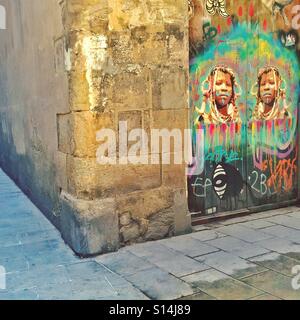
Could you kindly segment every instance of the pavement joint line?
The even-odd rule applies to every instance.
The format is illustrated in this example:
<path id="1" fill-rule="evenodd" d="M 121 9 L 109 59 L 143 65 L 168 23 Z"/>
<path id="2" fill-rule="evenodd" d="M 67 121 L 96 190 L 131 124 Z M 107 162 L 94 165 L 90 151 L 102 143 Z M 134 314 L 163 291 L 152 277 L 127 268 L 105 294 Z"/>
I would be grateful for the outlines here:
<path id="1" fill-rule="evenodd" d="M 260 220 L 267 219 L 277 216 L 282 215 L 287 215 L 291 213 L 294 213 L 294 211 L 286 211 L 288 212 L 280 213 L 275 213 L 268 217 L 252 217 L 251 219 L 251 213 L 249 216 L 249 220 L 247 217 L 247 220 L 243 221 L 229 223 L 231 219 L 228 220 L 228 224 L 222 224 L 222 226 L 226 226 L 240 224 L 248 222 Z M 262 214 L 270 212 L 270 214 L 272 210 L 267 210 L 269 211 L 262 212 Z M 233 219 L 237 219 L 240 217 L 236 216 L 238 217 L 232 218 Z M 225 221 L 224 219 L 223 223 Z"/>
<path id="2" fill-rule="evenodd" d="M 242 282 L 243 282 L 244 279 L 258 275 L 265 273 L 269 271 L 274 271 L 266 267 L 263 267 L 267 270 L 260 271 L 249 275 L 244 276 L 240 278 L 237 279 Z M 259 266 L 260 268 L 260 265 L 256 265 Z"/>
<path id="3" fill-rule="evenodd" d="M 204 263 L 203 264 L 208 268 L 200 271 L 196 271 L 189 274 L 184 275 L 180 277 L 176 276 L 175 277 L 183 281 L 184 281 L 182 278 L 193 275 L 199 273 L 207 271 L 211 269 L 213 269 L 213 268 L 209 266 Z"/>
<path id="4" fill-rule="evenodd" d="M 211 266 L 211 270 L 212 269 L 220 273 L 220 272 L 237 281 L 244 282 L 239 279 L 245 279 L 243 278 L 249 277 L 260 274 L 264 272 L 271 271 L 267 268 L 264 268 L 267 270 L 255 272 L 243 277 L 235 278 L 232 276 L 235 274 L 231 274 L 224 272 L 226 271 L 222 271 Z M 237 271 L 246 270 L 244 269 L 237 269 L 239 270 L 235 270 Z M 257 267 L 261 267 L 262 266 L 256 265 L 254 262 L 253 265 L 254 263 Z M 200 271 L 203 272 L 208 271 L 206 270 L 202 270 L 204 271 Z"/>
<path id="5" fill-rule="evenodd" d="M 287 276 L 287 275 L 281 272 L 279 272 L 279 271 L 274 269 L 270 267 L 268 267 L 262 266 L 267 269 L 268 272 L 268 270 L 271 271 L 275 272 L 286 277 L 292 278 L 295 276 L 291 274 L 291 276 Z"/>
<path id="6" fill-rule="evenodd" d="M 267 294 L 272 295 L 271 293 L 257 287 L 251 284 L 249 284 L 243 281 L 243 279 L 250 277 L 252 277 L 256 275 L 258 275 L 265 272 L 267 272 L 270 270 L 266 270 L 261 272 L 260 272 L 246 276 L 246 277 L 239 278 L 237 279 L 232 277 L 230 277 L 236 281 L 248 286 L 249 287 L 253 288 L 254 289 L 262 292 L 261 296 L 262 295 Z M 252 297 L 248 298 L 250 299 L 256 297 L 254 296 Z"/>
<path id="7" fill-rule="evenodd" d="M 199 262 L 197 259 L 197 258 L 207 255 L 216 253 L 221 252 L 228 252 L 226 251 L 221 249 L 213 246 L 214 245 L 210 245 L 213 247 L 217 249 L 219 250 L 217 250 L 212 252 L 206 253 L 193 257 L 191 258 L 194 259 L 194 260 Z"/>
<path id="8" fill-rule="evenodd" d="M 228 236 L 236 239 L 239 240 L 246 242 L 248 244 L 254 245 L 258 245 L 259 247 L 259 243 L 258 242 L 260 241 L 252 242 L 251 242 L 247 240 L 236 237 L 238 236 L 229 235 Z M 272 235 L 270 234 L 264 233 L 264 234 L 269 236 L 271 237 L 265 240 L 283 239 L 275 236 L 276 235 Z"/>
<path id="9" fill-rule="evenodd" d="M 288 253 L 282 253 L 278 253 L 288 258 L 290 258 L 296 260 L 299 264 L 300 266 L 300 257 L 298 258 L 289 256 Z M 291 254 L 293 254 L 297 252 L 294 252 L 289 252 Z M 300 255 L 300 252 L 299 252 L 296 253 L 298 254 Z"/>
<path id="10" fill-rule="evenodd" d="M 283 300 L 283 299 L 279 297 L 268 291 L 267 291 L 264 289 L 259 288 L 251 284 L 252 285 L 245 283 L 246 284 L 251 287 L 259 291 L 263 292 L 262 296 L 263 295 L 265 294 L 273 296 L 281 300 Z M 267 272 L 269 271 L 264 271 Z"/>
<path id="11" fill-rule="evenodd" d="M 273 222 L 274 224 L 274 226 L 280 226 L 291 229 L 297 231 L 299 231 L 300 234 L 300 230 L 298 227 L 298 229 L 292 226 L 288 226 L 280 223 Z M 267 228 L 263 228 L 266 229 L 271 227 L 265 227 Z"/>
<path id="12" fill-rule="evenodd" d="M 241 278 L 242 280 L 253 276 L 256 275 L 257 275 L 268 272 L 270 271 L 278 274 L 285 277 L 289 278 L 293 278 L 293 276 L 290 277 L 277 271 L 267 267 L 265 267 L 266 269 L 265 271 L 257 272 L 259 273 L 247 276 Z"/>
<path id="13" fill-rule="evenodd" d="M 271 250 L 268 252 L 264 253 L 250 257 L 249 257 L 246 259 L 244 260 L 246 260 L 253 263 L 251 260 L 248 259 L 253 259 L 261 257 L 267 255 L 275 253 L 279 254 L 278 252 Z"/>
<path id="14" fill-rule="evenodd" d="M 283 299 L 275 295 L 260 289 L 257 290 L 259 290 L 263 292 L 263 293 L 257 296 L 247 299 L 248 300 L 250 300 L 254 298 L 262 297 L 266 295 L 267 295 L 271 296 L 280 300 L 281 300 Z M 256 289 L 258 288 L 252 287 Z"/>
<path id="15" fill-rule="evenodd" d="M 239 279 L 234 278 L 231 276 L 214 268 L 210 268 L 218 272 L 224 273 L 224 274 L 229 277 L 225 279 L 231 278 L 229 279 L 235 281 L 233 282 L 238 282 L 244 284 L 242 285 L 247 285 L 248 287 L 253 288 L 257 290 L 262 292 L 262 294 L 260 295 L 267 294 L 271 294 L 262 290 L 257 288 L 244 282 L 239 280 Z M 197 289 L 210 296 L 218 300 L 222 300 L 215 296 L 210 293 L 204 289 L 200 288 L 196 285 L 195 286 L 192 290 Z M 183 281 L 186 283 L 190 285 L 191 286 L 188 282 Z M 254 296 L 253 297 L 249 297 L 250 300 L 252 298 L 256 296 Z M 195 294 L 199 293 L 197 292 L 193 293 Z"/>

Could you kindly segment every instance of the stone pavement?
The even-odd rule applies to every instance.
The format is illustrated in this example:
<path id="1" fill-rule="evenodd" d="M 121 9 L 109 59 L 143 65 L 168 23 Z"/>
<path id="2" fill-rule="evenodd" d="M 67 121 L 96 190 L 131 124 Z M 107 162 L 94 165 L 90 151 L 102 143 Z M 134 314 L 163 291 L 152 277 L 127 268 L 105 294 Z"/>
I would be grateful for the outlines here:
<path id="1" fill-rule="evenodd" d="M 4 267 L 5 271 L 0 267 L 0 300 L 7 299 L 101 299 L 109 300 L 178 299 L 210 300 L 215 299 L 254 299 L 258 300 L 285 299 L 300 299 L 300 290 L 292 289 L 293 268 L 300 265 L 300 208 L 294 207 L 260 213 L 198 227 L 192 234 L 154 242 L 134 245 L 120 250 L 119 252 L 88 259 L 81 259 L 75 256 L 61 238 L 59 233 L 30 201 L 0 169 L 0 266 Z M 6 290 L 1 287 L 6 280 Z"/>

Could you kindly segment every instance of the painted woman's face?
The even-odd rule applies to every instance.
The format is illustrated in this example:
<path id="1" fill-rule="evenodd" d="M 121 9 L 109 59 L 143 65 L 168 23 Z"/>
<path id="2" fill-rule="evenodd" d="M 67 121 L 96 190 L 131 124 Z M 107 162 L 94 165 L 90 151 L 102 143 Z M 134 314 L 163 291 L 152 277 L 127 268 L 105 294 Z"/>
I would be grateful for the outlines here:
<path id="1" fill-rule="evenodd" d="M 275 75 L 273 71 L 269 71 L 271 72 L 265 73 L 263 74 L 260 83 L 260 96 L 264 104 L 267 105 L 272 106 L 274 103 L 276 96 L 276 84 L 279 80 L 277 76 Z"/>
<path id="2" fill-rule="evenodd" d="M 223 107 L 228 105 L 232 97 L 233 91 L 233 86 L 230 74 L 226 73 L 222 71 L 218 71 L 216 75 L 215 84 L 215 88 L 214 97 L 216 104 L 218 108 L 223 108 Z"/>

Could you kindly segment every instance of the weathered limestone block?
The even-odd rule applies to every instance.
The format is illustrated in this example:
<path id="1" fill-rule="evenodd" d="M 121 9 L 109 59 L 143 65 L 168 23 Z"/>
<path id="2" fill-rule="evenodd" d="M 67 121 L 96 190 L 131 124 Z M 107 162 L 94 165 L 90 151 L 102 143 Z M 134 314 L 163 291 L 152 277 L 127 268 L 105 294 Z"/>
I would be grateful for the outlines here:
<path id="1" fill-rule="evenodd" d="M 60 222 L 62 235 L 64 239 L 73 249 L 79 255 L 85 256 L 114 251 L 119 248 L 119 231 L 118 216 L 116 212 L 115 198 L 110 198 L 106 199 L 89 201 L 85 200 L 81 200 L 63 192 L 61 195 L 61 205 Z"/>
<path id="2" fill-rule="evenodd" d="M 174 24 L 166 25 L 167 43 L 168 59 L 170 64 L 181 66 L 185 69 L 188 64 L 189 56 L 188 43 L 189 42 L 185 40 L 188 39 L 188 30 L 185 24 L 179 24 L 181 25 Z"/>
<path id="3" fill-rule="evenodd" d="M 170 110 L 154 110 L 152 113 L 152 127 L 160 130 L 159 134 L 164 136 L 165 145 L 161 151 L 166 159 L 162 162 L 165 164 L 169 155 L 176 153 L 178 160 L 174 161 L 169 164 L 170 168 L 175 168 L 173 164 L 182 164 L 182 166 L 185 166 L 184 157 L 185 153 L 188 149 L 188 145 L 185 137 L 190 133 L 187 131 L 188 127 L 188 117 L 189 109 L 172 109 Z M 169 143 L 169 148 L 167 143 Z"/>
<path id="4" fill-rule="evenodd" d="M 149 224 L 146 234 L 144 236 L 144 240 L 149 241 L 157 240 L 175 235 L 174 224 L 174 213 L 172 209 L 170 209 L 165 211 L 161 211 L 150 217 Z"/>
<path id="5" fill-rule="evenodd" d="M 161 210 L 167 209 L 172 207 L 174 203 L 174 197 L 172 189 L 168 188 L 161 187 L 159 188 L 154 188 L 149 190 L 145 190 L 133 192 L 126 195 L 121 196 L 117 197 L 116 201 L 117 205 L 117 210 L 120 216 L 125 213 L 130 213 L 130 216 L 136 218 L 143 218 L 148 219 L 152 215 Z"/>
<path id="6" fill-rule="evenodd" d="M 162 74 L 161 95 L 161 109 L 182 109 L 185 107 L 187 98 L 187 91 L 188 84 L 187 79 L 186 72 L 180 68 L 173 68 L 170 70 L 163 70 Z"/>
<path id="7" fill-rule="evenodd" d="M 115 116 L 113 112 L 100 113 L 88 111 L 80 112 L 59 115 L 57 117 L 58 121 L 58 146 L 60 151 L 74 156 L 83 158 L 84 157 L 95 158 L 99 144 L 96 137 L 96 131 L 103 129 L 110 129 L 115 130 Z"/>
<path id="8" fill-rule="evenodd" d="M 117 211 L 119 215 L 120 227 L 120 245 L 126 245 L 137 242 L 142 242 L 150 240 L 156 240 L 175 235 L 187 233 L 191 232 L 191 217 L 187 209 L 186 193 L 184 189 L 175 191 L 171 188 L 160 187 L 162 188 L 136 192 L 116 199 Z"/>
<path id="9" fill-rule="evenodd" d="M 141 1 L 138 2 L 134 0 L 109 0 L 109 4 L 111 11 L 109 18 L 109 26 L 110 30 L 121 31 L 130 28 L 154 25 L 157 27 L 163 27 L 165 23 L 176 23 L 181 24 L 187 20 L 188 5 L 187 1 L 179 0 L 163 0 Z"/>
<path id="10" fill-rule="evenodd" d="M 187 107 L 187 105 L 183 104 L 181 109 L 175 109 L 177 110 L 172 109 L 168 110 L 153 110 L 153 128 L 160 129 L 165 129 L 163 128 L 170 130 L 175 129 L 179 129 L 183 132 L 186 129 L 188 129 L 188 109 L 183 107 Z"/>
<path id="11" fill-rule="evenodd" d="M 111 56 L 114 64 L 115 64 L 119 66 L 123 69 L 125 64 L 132 64 L 134 63 L 133 54 L 133 44 L 131 41 L 131 35 L 130 31 L 126 30 L 122 31 L 124 32 L 113 32 L 115 31 L 110 32 L 109 41 L 109 47 L 111 51 Z"/>
<path id="12" fill-rule="evenodd" d="M 68 185 L 68 192 L 80 198 L 87 199 L 91 199 L 125 194 L 139 190 L 155 188 L 161 185 L 160 166 L 158 165 L 135 165 L 131 164 L 125 165 L 104 165 L 98 164 L 95 158 L 79 158 L 71 156 L 67 156 L 67 163 Z"/>
<path id="13" fill-rule="evenodd" d="M 164 165 L 163 163 L 162 168 L 162 184 L 167 187 L 178 188 L 182 188 L 185 184 L 187 180 L 186 171 L 186 165 L 178 164 Z M 173 160 L 174 158 L 174 154 L 171 154 L 171 160 L 173 156 Z"/>
<path id="14" fill-rule="evenodd" d="M 80 29 L 85 30 L 91 28 L 96 28 L 96 30 L 101 26 L 102 28 L 107 27 L 108 17 L 110 10 L 108 6 L 108 0 L 85 0 L 84 2 L 81 0 L 66 0 L 66 11 L 64 16 L 66 28 L 67 26 L 69 30 L 76 30 Z"/>
<path id="15" fill-rule="evenodd" d="M 152 90 L 154 105 L 154 109 L 184 109 L 187 105 L 187 99 L 188 95 L 187 90 L 187 79 L 186 71 L 181 68 L 175 68 L 163 67 L 152 71 L 153 90 Z"/>
<path id="16" fill-rule="evenodd" d="M 147 231 L 149 223 L 150 222 L 146 219 L 138 217 L 134 217 L 131 212 L 124 212 L 119 215 L 120 231 L 120 244 L 129 244 L 143 241 L 143 237 L 144 235 Z"/>
<path id="17" fill-rule="evenodd" d="M 147 63 L 149 65 L 161 64 L 164 65 L 168 63 L 167 39 L 165 32 L 161 32 L 161 30 L 156 30 L 151 26 L 144 26 L 142 27 L 136 27 L 131 30 L 131 39 L 133 50 L 132 56 L 135 63 L 143 64 Z"/>
<path id="18" fill-rule="evenodd" d="M 149 75 L 147 68 L 139 68 L 137 69 L 129 70 L 116 74 L 113 79 L 114 83 L 112 98 L 112 103 L 121 103 L 131 107 L 129 109 L 136 109 L 140 110 L 149 108 L 149 102 L 148 94 L 149 96 L 148 73 Z"/>
<path id="19" fill-rule="evenodd" d="M 120 226 L 122 227 L 130 225 L 131 221 L 131 216 L 130 212 L 124 212 L 124 213 L 120 215 L 119 222 L 120 220 Z"/>
<path id="20" fill-rule="evenodd" d="M 187 205 L 187 193 L 186 189 L 178 189 L 174 191 L 174 204 L 173 208 L 175 223 L 174 227 L 175 235 L 179 235 L 183 234 L 190 233 L 192 232 L 191 215 L 189 212 Z"/>
<path id="21" fill-rule="evenodd" d="M 72 71 L 69 76 L 70 96 L 70 108 L 75 111 L 89 110 L 89 103 L 88 99 L 89 93 L 88 95 L 89 89 L 88 84 L 86 78 L 86 73 L 84 72 L 76 72 Z"/>

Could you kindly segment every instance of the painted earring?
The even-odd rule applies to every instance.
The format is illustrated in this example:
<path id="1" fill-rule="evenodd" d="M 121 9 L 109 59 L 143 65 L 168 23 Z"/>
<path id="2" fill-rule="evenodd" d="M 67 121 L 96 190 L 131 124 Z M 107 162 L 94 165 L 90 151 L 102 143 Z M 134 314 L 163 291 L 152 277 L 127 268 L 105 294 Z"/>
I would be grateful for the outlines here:
<path id="1" fill-rule="evenodd" d="M 286 86 L 287 88 L 286 83 L 287 82 L 283 79 L 282 78 L 279 89 L 283 92 L 285 93 L 286 91 Z"/>
<path id="2" fill-rule="evenodd" d="M 204 96 L 206 96 L 211 90 L 211 88 L 210 81 L 207 79 L 203 81 L 202 84 L 201 89 Z"/>
<path id="3" fill-rule="evenodd" d="M 250 91 L 251 95 L 256 97 L 257 96 L 258 88 L 258 83 L 257 82 L 252 86 Z"/>
<path id="4" fill-rule="evenodd" d="M 242 96 L 243 91 L 242 90 L 241 86 L 237 83 L 236 82 L 234 86 L 239 90 L 235 91 L 235 95 L 238 97 Z"/>

